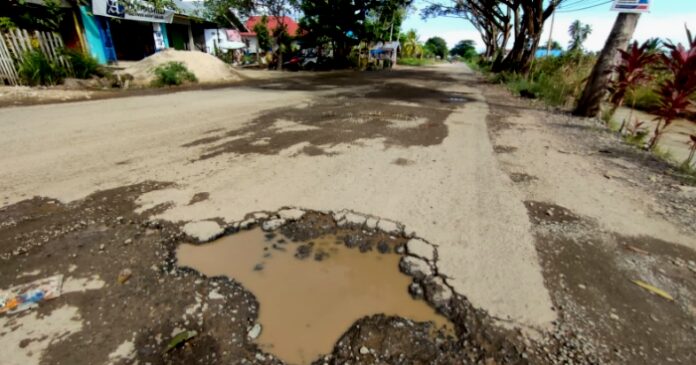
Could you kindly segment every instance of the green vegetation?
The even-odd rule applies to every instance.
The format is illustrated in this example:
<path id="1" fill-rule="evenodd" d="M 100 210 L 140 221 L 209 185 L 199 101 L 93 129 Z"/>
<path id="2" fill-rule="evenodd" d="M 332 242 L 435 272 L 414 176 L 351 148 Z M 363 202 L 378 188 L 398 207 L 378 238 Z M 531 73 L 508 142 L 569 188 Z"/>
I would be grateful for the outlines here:
<path id="1" fill-rule="evenodd" d="M 31 86 L 48 85 L 55 85 L 62 82 L 66 75 L 66 70 L 59 65 L 48 58 L 40 51 L 34 50 L 24 54 L 23 61 L 20 63 L 18 73 L 23 84 Z"/>
<path id="2" fill-rule="evenodd" d="M 424 48 L 427 53 L 440 57 L 442 59 L 444 59 L 448 53 L 448 48 L 446 42 L 443 38 L 439 37 L 431 37 L 425 42 Z"/>
<path id="3" fill-rule="evenodd" d="M 87 79 L 93 76 L 102 77 L 107 75 L 107 73 L 101 66 L 95 58 L 88 54 L 77 50 L 65 50 L 64 53 L 72 67 L 72 73 L 74 77 L 81 79 Z"/>
<path id="4" fill-rule="evenodd" d="M 576 100 L 582 90 L 583 83 L 589 74 L 596 60 L 596 56 L 572 52 L 559 57 L 546 57 L 535 60 L 529 73 L 525 76 L 515 73 L 502 72 L 492 76 L 491 81 L 506 84 L 510 90 L 519 95 L 524 97 L 540 99 L 553 106 L 569 106 Z"/>
<path id="5" fill-rule="evenodd" d="M 257 36 L 258 48 L 261 50 L 266 51 L 271 49 L 271 36 L 267 26 L 268 22 L 267 16 L 262 16 L 261 21 L 254 25 L 253 31 Z"/>
<path id="6" fill-rule="evenodd" d="M 419 58 L 409 57 L 405 57 L 403 58 L 399 58 L 398 63 L 399 65 L 412 66 L 426 66 L 435 64 L 436 60 L 429 58 Z"/>
<path id="7" fill-rule="evenodd" d="M 475 47 L 475 42 L 472 40 L 462 40 L 455 45 L 450 51 L 451 56 L 458 56 L 466 60 L 471 60 L 478 57 Z"/>
<path id="8" fill-rule="evenodd" d="M 183 63 L 172 61 L 161 65 L 154 69 L 155 79 L 152 83 L 156 87 L 181 85 L 186 82 L 197 82 L 195 75 L 187 69 L 187 68 Z"/>

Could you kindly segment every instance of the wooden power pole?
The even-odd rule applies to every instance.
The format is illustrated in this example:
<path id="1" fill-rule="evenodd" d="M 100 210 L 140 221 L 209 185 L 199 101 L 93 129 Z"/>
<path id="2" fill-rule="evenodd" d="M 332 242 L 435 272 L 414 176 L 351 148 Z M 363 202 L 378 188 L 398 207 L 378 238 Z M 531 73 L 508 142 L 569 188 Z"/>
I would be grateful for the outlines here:
<path id="1" fill-rule="evenodd" d="M 606 92 L 612 69 L 619 49 L 626 49 L 632 37 L 641 13 L 625 13 L 623 12 L 618 14 L 612 30 L 595 65 L 584 89 L 583 93 L 573 114 L 578 116 L 595 117 L 599 112 L 602 100 Z"/>

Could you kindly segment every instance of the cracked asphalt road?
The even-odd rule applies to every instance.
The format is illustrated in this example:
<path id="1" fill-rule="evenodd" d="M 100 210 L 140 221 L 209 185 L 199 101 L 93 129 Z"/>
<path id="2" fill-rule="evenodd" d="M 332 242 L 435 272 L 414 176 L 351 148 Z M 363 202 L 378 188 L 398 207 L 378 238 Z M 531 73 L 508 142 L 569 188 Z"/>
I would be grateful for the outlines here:
<path id="1" fill-rule="evenodd" d="M 167 182 L 137 196 L 137 211 L 176 224 L 209 220 L 231 223 L 242 220 L 247 213 L 292 206 L 321 211 L 351 210 L 403 224 L 407 233 L 412 232 L 438 246 L 437 270 L 453 289 L 506 327 L 521 327 L 535 338 L 543 337 L 559 317 L 538 253 L 540 236 L 524 203 L 531 200 L 556 202 L 586 218 L 609 224 L 618 234 L 654 236 L 693 249 L 696 245 L 692 232 L 681 221 L 662 216 L 635 195 L 636 189 L 613 181 L 609 192 L 595 157 L 581 154 L 566 156 L 569 142 L 540 126 L 545 116 L 518 106 L 501 106 L 503 96 L 487 93 L 476 76 L 462 64 L 416 70 L 400 69 L 383 73 L 341 73 L 267 81 L 241 87 L 51 105 L 0 109 L 0 203 L 5 209 L 33 196 L 50 197 L 69 203 L 98 191 L 151 181 Z M 499 124 L 512 122 L 526 126 L 521 134 Z M 514 176 L 534 177 L 520 180 Z M 608 198 L 606 205 L 596 203 Z"/>

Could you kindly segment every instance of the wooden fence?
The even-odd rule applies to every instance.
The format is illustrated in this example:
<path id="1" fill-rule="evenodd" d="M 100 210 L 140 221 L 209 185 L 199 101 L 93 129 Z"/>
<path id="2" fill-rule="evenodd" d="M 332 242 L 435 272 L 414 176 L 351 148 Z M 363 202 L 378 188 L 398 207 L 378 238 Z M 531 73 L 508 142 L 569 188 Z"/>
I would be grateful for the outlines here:
<path id="1" fill-rule="evenodd" d="M 39 51 L 52 61 L 68 70 L 72 69 L 70 63 L 62 52 L 64 44 L 60 35 L 54 32 L 45 32 L 35 31 L 30 33 L 29 31 L 20 29 L 14 29 L 0 34 L 0 84 L 6 83 L 12 85 L 19 85 L 21 81 L 18 74 L 19 66 L 23 60 L 26 53 L 33 50 Z"/>

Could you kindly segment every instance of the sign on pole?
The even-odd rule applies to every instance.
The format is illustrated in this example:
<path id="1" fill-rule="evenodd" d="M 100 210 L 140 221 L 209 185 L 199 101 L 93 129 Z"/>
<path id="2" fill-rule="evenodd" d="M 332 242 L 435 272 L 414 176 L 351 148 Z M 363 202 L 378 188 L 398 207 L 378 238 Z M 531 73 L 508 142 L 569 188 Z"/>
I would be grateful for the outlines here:
<path id="1" fill-rule="evenodd" d="M 613 5 L 611 10 L 616 11 L 628 13 L 640 13 L 649 12 L 650 0 L 614 0 Z"/>
<path id="2" fill-rule="evenodd" d="M 173 23 L 174 11 L 169 9 L 157 10 L 150 4 L 141 0 L 92 0 L 92 11 L 94 15 L 103 16 L 128 20 L 141 21 L 157 23 Z"/>

